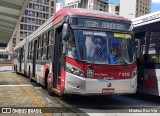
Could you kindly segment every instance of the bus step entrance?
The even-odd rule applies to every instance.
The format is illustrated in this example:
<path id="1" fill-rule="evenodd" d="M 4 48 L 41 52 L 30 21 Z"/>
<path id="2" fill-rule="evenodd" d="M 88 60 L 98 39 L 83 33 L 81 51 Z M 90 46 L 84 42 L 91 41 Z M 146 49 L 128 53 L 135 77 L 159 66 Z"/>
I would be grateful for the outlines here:
<path id="1" fill-rule="evenodd" d="M 57 92 L 60 93 L 60 88 L 52 88 L 52 90 Z"/>
<path id="2" fill-rule="evenodd" d="M 56 84 L 60 85 L 61 77 L 58 77 L 58 83 Z"/>

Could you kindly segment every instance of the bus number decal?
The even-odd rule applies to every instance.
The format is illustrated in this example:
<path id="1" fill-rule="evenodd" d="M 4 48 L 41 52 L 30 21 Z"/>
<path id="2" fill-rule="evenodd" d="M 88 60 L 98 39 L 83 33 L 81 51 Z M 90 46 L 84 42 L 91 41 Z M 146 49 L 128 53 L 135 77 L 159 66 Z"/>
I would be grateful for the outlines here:
<path id="1" fill-rule="evenodd" d="M 94 35 L 93 31 L 83 31 L 83 35 Z"/>
<path id="2" fill-rule="evenodd" d="M 127 77 L 131 75 L 130 74 L 129 72 L 119 72 L 119 76 Z"/>

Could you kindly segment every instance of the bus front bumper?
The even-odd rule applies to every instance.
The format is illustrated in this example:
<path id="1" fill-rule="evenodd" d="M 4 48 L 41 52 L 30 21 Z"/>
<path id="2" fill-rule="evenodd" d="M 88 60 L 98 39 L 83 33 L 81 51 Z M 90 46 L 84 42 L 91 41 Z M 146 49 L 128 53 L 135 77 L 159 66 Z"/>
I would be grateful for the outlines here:
<path id="1" fill-rule="evenodd" d="M 65 87 L 64 94 L 74 94 L 91 95 L 104 95 L 124 94 L 131 94 L 136 93 L 137 87 L 137 76 L 134 77 L 130 79 L 111 80 L 101 79 L 91 79 L 77 76 L 70 73 L 66 72 L 66 76 Z"/>

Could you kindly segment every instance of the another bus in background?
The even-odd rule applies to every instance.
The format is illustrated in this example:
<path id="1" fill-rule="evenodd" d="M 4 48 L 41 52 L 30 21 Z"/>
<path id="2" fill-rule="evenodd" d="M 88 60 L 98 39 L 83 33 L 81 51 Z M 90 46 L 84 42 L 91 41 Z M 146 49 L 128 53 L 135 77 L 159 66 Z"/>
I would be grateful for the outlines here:
<path id="1" fill-rule="evenodd" d="M 154 95 L 160 96 L 160 14 L 159 10 L 158 12 L 153 13 L 149 14 L 133 19 L 135 37 L 137 41 L 137 57 L 138 75 L 138 92 L 145 93 L 149 94 Z"/>

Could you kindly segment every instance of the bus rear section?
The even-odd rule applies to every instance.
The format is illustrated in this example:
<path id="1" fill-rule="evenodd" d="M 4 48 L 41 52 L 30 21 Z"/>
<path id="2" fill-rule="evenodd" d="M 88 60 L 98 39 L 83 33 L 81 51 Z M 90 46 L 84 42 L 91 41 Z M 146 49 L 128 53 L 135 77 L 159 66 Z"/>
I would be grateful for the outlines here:
<path id="1" fill-rule="evenodd" d="M 160 96 L 160 27 L 160 18 L 158 17 L 156 17 L 152 19 L 151 17 L 158 16 L 160 12 L 156 12 L 134 19 L 133 21 L 134 27 L 135 37 L 137 41 L 137 56 L 138 74 L 138 89 L 137 87 L 138 92 L 143 93 L 159 96 Z"/>
<path id="2" fill-rule="evenodd" d="M 59 24 L 60 26 L 56 27 L 55 32 L 54 54 L 53 58 L 52 73 L 49 77 L 47 82 L 51 91 L 56 93 L 60 95 L 67 94 L 95 95 L 103 95 L 126 94 L 132 94 L 136 92 L 137 86 L 137 77 L 136 54 L 135 41 L 133 37 L 133 34 L 130 28 L 132 22 L 119 16 L 110 16 L 109 14 L 101 15 L 105 12 L 94 11 L 90 11 L 89 15 L 84 12 L 89 12 L 88 10 L 78 9 L 74 9 L 74 13 L 72 9 L 64 9 L 63 13 L 66 12 L 69 14 L 63 17 L 65 22 Z M 61 11 L 59 11 L 59 17 Z M 94 12 L 92 17 L 92 12 Z"/>

